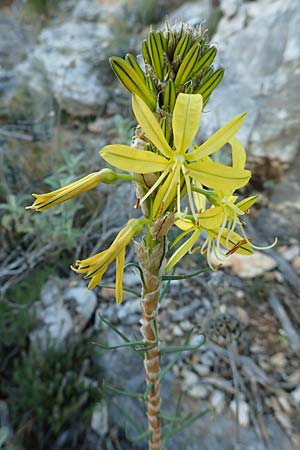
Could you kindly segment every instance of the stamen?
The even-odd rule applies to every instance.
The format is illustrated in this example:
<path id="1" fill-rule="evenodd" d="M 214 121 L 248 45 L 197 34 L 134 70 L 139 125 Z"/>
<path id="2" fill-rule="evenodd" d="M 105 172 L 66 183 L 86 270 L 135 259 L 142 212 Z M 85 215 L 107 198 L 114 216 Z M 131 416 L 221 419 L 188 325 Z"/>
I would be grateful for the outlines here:
<path id="1" fill-rule="evenodd" d="M 193 199 L 192 193 L 190 180 L 188 176 L 187 175 L 187 171 L 185 171 L 184 167 L 182 167 L 183 173 L 185 179 L 187 191 L 188 197 L 189 202 L 193 216 L 196 216 L 196 214 Z"/>
<path id="2" fill-rule="evenodd" d="M 229 256 L 235 253 L 241 246 L 246 244 L 248 243 L 246 239 L 243 239 L 241 240 L 237 243 L 228 251 L 227 250 L 226 256 Z"/>
<path id="3" fill-rule="evenodd" d="M 267 250 L 274 247 L 277 243 L 278 242 L 278 238 L 277 237 L 275 238 L 273 243 L 267 246 L 257 246 L 253 244 L 252 243 L 253 239 L 249 239 L 246 234 L 244 229 L 243 228 L 242 224 L 240 224 L 240 228 L 243 235 L 243 236 L 249 245 L 253 248 L 259 250 Z"/>
<path id="4" fill-rule="evenodd" d="M 134 207 L 134 209 L 139 209 L 141 202 L 141 201 L 140 197 L 137 197 L 136 200 Z"/>
<path id="5" fill-rule="evenodd" d="M 169 172 L 169 168 L 168 168 L 164 170 L 160 176 L 153 185 L 148 191 L 142 198 L 140 201 L 140 205 L 146 200 L 159 185 L 162 181 L 168 174 Z"/>

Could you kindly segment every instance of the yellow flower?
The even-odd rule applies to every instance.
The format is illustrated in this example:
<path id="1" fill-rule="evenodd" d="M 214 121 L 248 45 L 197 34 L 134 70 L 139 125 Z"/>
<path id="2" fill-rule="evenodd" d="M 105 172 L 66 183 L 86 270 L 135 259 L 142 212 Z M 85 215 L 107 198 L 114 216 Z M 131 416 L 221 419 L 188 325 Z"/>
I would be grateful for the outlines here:
<path id="1" fill-rule="evenodd" d="M 249 240 L 246 241 L 243 237 L 236 233 L 225 228 L 221 231 L 220 227 L 222 218 L 220 214 L 220 210 L 217 206 L 216 208 L 210 208 L 203 213 L 198 215 L 197 220 L 193 218 L 183 220 L 179 219 L 174 223 L 183 231 L 172 244 L 173 247 L 184 238 L 191 233 L 190 237 L 176 250 L 170 258 L 166 267 L 166 271 L 168 271 L 177 264 L 180 259 L 188 252 L 193 253 L 198 249 L 202 255 L 206 254 L 209 266 L 213 270 L 217 269 L 214 265 L 214 260 L 218 260 L 222 264 L 227 256 L 235 252 L 245 255 L 249 255 L 253 253 Z M 206 238 L 203 244 L 191 250 L 200 237 L 202 231 L 206 231 Z M 227 248 L 227 251 L 222 250 Z"/>
<path id="2" fill-rule="evenodd" d="M 218 215 L 219 227 L 218 239 L 221 239 L 224 230 L 228 228 L 227 240 L 229 240 L 232 232 L 235 230 L 237 225 L 239 226 L 245 240 L 249 241 L 244 230 L 243 223 L 240 219 L 240 216 L 243 216 L 257 200 L 259 196 L 257 195 L 245 198 L 237 203 L 238 196 L 233 195 L 235 190 L 229 189 L 219 189 L 214 192 L 210 192 L 196 186 L 193 187 L 198 195 L 204 194 L 213 206 L 214 215 Z M 246 153 L 244 148 L 240 142 L 234 137 L 229 140 L 232 150 L 232 165 L 233 169 L 238 169 L 243 170 L 246 162 Z M 203 206 L 200 211 L 206 209 Z M 201 214 L 196 216 L 201 218 Z"/>
<path id="3" fill-rule="evenodd" d="M 104 169 L 100 171 L 92 173 L 68 185 L 54 191 L 48 193 L 42 194 L 32 194 L 35 199 L 34 203 L 30 206 L 26 207 L 26 209 L 33 209 L 36 211 L 43 211 L 48 209 L 55 205 L 59 204 L 76 196 L 91 189 L 95 188 L 98 184 L 102 182 L 108 184 L 114 182 L 118 178 L 118 174 L 109 169 Z"/>
<path id="4" fill-rule="evenodd" d="M 75 272 L 85 274 L 85 278 L 91 280 L 88 286 L 89 289 L 93 289 L 96 285 L 100 283 L 102 278 L 108 267 L 115 259 L 116 263 L 116 301 L 118 304 L 122 302 L 123 296 L 123 278 L 126 246 L 129 244 L 133 237 L 141 232 L 145 223 L 145 220 L 135 219 L 130 219 L 124 228 L 119 232 L 114 241 L 109 248 L 84 260 L 77 260 L 76 263 L 77 268 L 71 267 Z"/>
<path id="5" fill-rule="evenodd" d="M 177 98 L 172 117 L 172 126 L 174 138 L 174 148 L 170 147 L 155 116 L 141 98 L 133 94 L 132 105 L 135 116 L 143 131 L 159 153 L 155 153 L 148 150 L 138 150 L 125 145 L 107 145 L 99 152 L 105 161 L 120 169 L 131 172 L 143 174 L 155 172 L 161 172 L 160 176 L 141 201 L 143 201 L 159 187 L 153 203 L 153 217 L 164 213 L 177 194 L 177 209 L 180 210 L 180 197 L 182 189 L 186 189 L 192 211 L 195 214 L 195 210 L 191 186 L 191 179 L 209 188 L 227 191 L 234 190 L 243 186 L 247 183 L 251 175 L 250 171 L 230 167 L 213 162 L 209 156 L 218 150 L 229 141 L 240 128 L 245 118 L 245 114 L 240 114 L 229 122 L 201 145 L 193 150 L 189 151 L 191 145 L 199 129 L 202 109 L 202 96 L 198 94 L 186 94 L 180 93 Z M 183 188 L 181 183 L 183 177 L 185 184 Z"/>

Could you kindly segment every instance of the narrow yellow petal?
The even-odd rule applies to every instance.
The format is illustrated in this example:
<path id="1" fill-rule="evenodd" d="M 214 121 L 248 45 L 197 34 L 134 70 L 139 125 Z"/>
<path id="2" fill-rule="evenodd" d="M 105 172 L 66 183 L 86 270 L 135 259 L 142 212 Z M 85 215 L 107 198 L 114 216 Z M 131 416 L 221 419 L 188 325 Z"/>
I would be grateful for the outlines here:
<path id="1" fill-rule="evenodd" d="M 100 182 L 106 182 L 105 179 L 111 176 L 109 174 L 103 173 L 107 170 L 113 174 L 109 169 L 103 169 L 103 171 L 95 172 L 88 175 L 68 185 L 51 192 L 43 194 L 32 194 L 35 199 L 34 203 L 30 206 L 26 207 L 26 209 L 33 209 L 37 211 L 43 211 L 72 198 L 96 187 Z"/>
<path id="2" fill-rule="evenodd" d="M 232 167 L 236 169 L 244 169 L 246 162 L 246 152 L 243 146 L 237 138 L 233 137 L 229 140 L 229 142 L 232 148 Z"/>
<path id="3" fill-rule="evenodd" d="M 198 239 L 201 233 L 201 230 L 195 230 L 193 234 L 176 250 L 170 258 L 167 264 L 166 268 L 166 272 L 167 272 L 178 263 L 178 261 L 182 259 L 188 251 L 190 251 L 195 243 Z"/>
<path id="4" fill-rule="evenodd" d="M 159 189 L 155 197 L 153 205 L 153 217 L 160 215 L 164 213 L 176 195 L 177 189 L 177 183 L 180 183 L 180 166 L 176 166 L 168 176 L 164 183 Z"/>
<path id="5" fill-rule="evenodd" d="M 88 285 L 88 289 L 92 290 L 93 289 L 101 282 L 103 276 L 106 271 L 108 266 L 105 266 L 101 271 L 97 272 L 97 274 L 93 276 L 89 284 Z"/>
<path id="6" fill-rule="evenodd" d="M 115 282 L 116 290 L 116 303 L 119 304 L 122 302 L 123 298 L 123 276 L 124 272 L 125 256 L 125 246 L 118 254 L 116 258 L 116 284 Z"/>
<path id="7" fill-rule="evenodd" d="M 247 211 L 253 204 L 255 204 L 259 197 L 259 195 L 255 195 L 255 196 L 248 197 L 237 203 L 236 205 L 239 209 L 243 211 Z"/>
<path id="8" fill-rule="evenodd" d="M 235 252 L 240 254 L 247 255 L 253 254 L 253 250 L 249 244 L 245 242 L 244 238 L 237 233 L 235 232 L 229 232 L 228 228 L 223 230 L 220 240 L 220 244 L 225 248 L 232 250 L 236 248 Z M 219 229 L 214 229 L 216 230 L 207 230 L 208 235 L 213 236 L 211 237 L 217 238 L 219 233 Z M 229 240 L 228 237 L 228 233 L 230 233 L 229 236 Z M 243 243 L 240 246 L 239 243 Z"/>
<path id="9" fill-rule="evenodd" d="M 182 230 L 187 231 L 192 229 L 194 225 L 190 220 L 186 219 L 185 220 L 181 219 L 177 219 L 175 222 L 175 225 Z"/>
<path id="10" fill-rule="evenodd" d="M 173 113 L 172 125 L 174 136 L 174 143 L 177 152 L 184 153 L 192 143 L 199 128 L 203 103 L 201 94 L 188 94 L 180 93 L 177 98 Z"/>
<path id="11" fill-rule="evenodd" d="M 178 244 L 185 236 L 195 230 L 195 227 L 193 226 L 191 227 L 185 231 L 184 231 L 178 235 L 172 243 L 170 247 L 171 248 L 172 248 Z"/>
<path id="12" fill-rule="evenodd" d="M 225 145 L 238 131 L 241 127 L 243 123 L 246 116 L 246 112 L 237 116 L 220 129 L 209 138 L 201 145 L 193 151 L 186 155 L 187 161 L 196 161 L 217 151 Z"/>
<path id="13" fill-rule="evenodd" d="M 203 211 L 206 209 L 206 199 L 205 195 L 198 192 L 192 191 L 193 199 L 198 212 Z M 191 183 L 197 187 L 198 187 L 202 188 L 202 184 L 198 185 L 196 180 L 192 180 Z"/>
<path id="14" fill-rule="evenodd" d="M 196 219 L 197 226 L 199 226 L 206 229 L 214 229 L 218 227 L 222 224 L 224 216 L 223 208 L 221 207 L 212 207 L 197 216 L 197 221 Z"/>
<path id="15" fill-rule="evenodd" d="M 133 94 L 132 99 L 132 105 L 133 111 L 138 122 L 144 132 L 149 139 L 165 157 L 169 158 L 173 156 L 173 152 L 166 140 L 162 130 L 159 124 L 154 115 L 149 108 L 141 98 Z"/>
<path id="16" fill-rule="evenodd" d="M 115 144 L 117 145 L 109 145 L 104 147 L 100 152 L 100 154 L 104 160 L 113 166 L 126 171 L 143 174 L 148 173 L 164 171 L 169 164 L 167 159 L 152 152 L 143 150 L 138 150 L 125 145 Z"/>
<path id="17" fill-rule="evenodd" d="M 197 162 L 185 166 L 191 177 L 195 178 L 200 183 L 210 188 L 220 191 L 226 192 L 231 191 L 231 192 L 247 184 L 251 176 L 251 172 L 248 170 L 234 169 L 225 165 L 213 162 L 209 157 L 207 157 Z"/>

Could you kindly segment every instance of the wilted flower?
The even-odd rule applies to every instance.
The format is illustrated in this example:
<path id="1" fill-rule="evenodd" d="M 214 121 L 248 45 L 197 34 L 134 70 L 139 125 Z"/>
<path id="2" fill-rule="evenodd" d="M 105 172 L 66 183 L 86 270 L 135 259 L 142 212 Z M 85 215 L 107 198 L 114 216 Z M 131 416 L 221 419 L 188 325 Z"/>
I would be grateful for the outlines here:
<path id="1" fill-rule="evenodd" d="M 30 206 L 26 207 L 26 209 L 33 209 L 37 211 L 43 211 L 48 209 L 55 205 L 59 204 L 72 198 L 82 193 L 90 190 L 96 187 L 100 182 L 107 184 L 114 182 L 118 178 L 118 174 L 113 171 L 109 169 L 104 169 L 97 172 L 92 173 L 68 185 L 54 191 L 48 193 L 42 194 L 32 194 L 35 199 L 34 203 Z"/>
<path id="2" fill-rule="evenodd" d="M 130 219 L 126 225 L 118 234 L 109 248 L 84 260 L 77 260 L 76 263 L 77 268 L 71 268 L 76 272 L 85 274 L 85 278 L 90 278 L 91 280 L 88 286 L 89 289 L 93 289 L 96 285 L 100 283 L 102 278 L 108 267 L 116 259 L 116 281 L 115 285 L 116 293 L 116 302 L 121 304 L 123 297 L 123 278 L 125 258 L 125 253 L 126 247 L 130 242 L 133 237 L 141 232 L 144 226 L 145 222 L 144 220 L 136 219 Z"/>

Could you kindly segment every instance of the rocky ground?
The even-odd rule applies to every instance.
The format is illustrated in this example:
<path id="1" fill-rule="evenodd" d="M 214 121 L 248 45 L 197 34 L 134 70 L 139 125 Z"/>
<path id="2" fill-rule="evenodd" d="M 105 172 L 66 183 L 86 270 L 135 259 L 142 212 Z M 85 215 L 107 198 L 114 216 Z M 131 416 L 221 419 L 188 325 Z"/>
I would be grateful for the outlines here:
<path id="1" fill-rule="evenodd" d="M 180 413 L 208 411 L 188 428 L 171 437 L 166 448 L 177 450 L 233 449 L 239 432 L 241 449 L 300 450 L 300 371 L 299 366 L 300 344 L 300 187 L 299 182 L 300 62 L 300 14 L 297 0 L 279 1 L 204 0 L 195 2 L 160 2 L 159 7 L 173 24 L 182 19 L 196 26 L 206 18 L 212 40 L 219 47 L 218 62 L 226 68 L 224 80 L 212 97 L 201 124 L 201 139 L 242 111 L 248 111 L 247 121 L 239 136 L 247 148 L 253 174 L 251 191 L 261 194 L 257 207 L 248 221 L 248 233 L 258 245 L 270 244 L 276 236 L 279 242 L 275 248 L 246 258 L 234 254 L 223 269 L 188 279 L 175 281 L 169 287 L 161 304 L 160 327 L 163 346 L 183 345 L 191 329 L 190 345 L 200 348 L 183 352 L 173 364 L 164 381 L 163 410 L 166 415 L 174 415 L 177 397 L 181 397 Z M 42 179 L 58 168 L 56 154 L 61 147 L 83 157 L 86 170 L 100 166 L 97 149 L 124 133 L 131 125 L 123 120 L 129 116 L 128 97 L 112 78 L 107 61 L 108 55 L 138 50 L 138 41 L 147 31 L 141 2 L 63 0 L 33 21 L 25 15 L 22 1 L 0 3 L 0 159 L 7 169 L 5 182 L 30 192 L 34 183 L 37 190 Z M 49 342 L 64 346 L 84 335 L 89 339 L 111 346 L 120 342 L 113 330 L 100 319 L 99 313 L 128 336 L 139 339 L 139 299 L 128 293 L 124 305 L 114 305 L 114 290 L 108 287 L 88 292 L 84 283 L 58 270 L 44 285 L 31 309 L 36 321 L 28 337 L 28 348 L 46 348 Z M 103 372 L 94 378 L 82 367 L 82 374 L 99 388 L 103 378 L 102 400 L 93 410 L 86 437 L 80 448 L 109 450 L 144 449 L 144 441 L 129 443 L 145 425 L 143 407 L 138 400 L 111 393 L 108 385 L 134 392 L 143 392 L 143 369 L 141 361 L 134 351 L 122 349 L 113 351 L 99 351 L 97 358 Z M 57 251 L 54 241 L 40 247 L 35 240 L 30 249 L 22 234 L 17 249 L 12 248 L 11 236 L 2 220 L 0 277 L 3 295 L 20 282 L 26 272 L 45 264 L 50 252 Z M 119 198 L 105 190 L 100 207 L 85 228 L 78 254 L 93 244 L 93 252 L 113 236 L 120 223 L 125 221 L 134 201 L 134 194 L 121 188 Z M 196 256 L 184 262 L 176 274 L 185 274 L 198 270 L 204 263 Z M 11 436 L 19 430 L 12 430 L 7 401 L 0 401 L 0 424 L 9 427 Z M 70 435 L 60 432 L 52 446 L 54 450 L 70 448 Z M 139 278 L 131 268 L 125 274 L 126 287 L 139 291 Z M 37 143 L 42 152 L 34 171 L 30 171 L 29 156 L 38 155 Z M 119 409 L 123 408 L 136 420 L 135 428 Z M 109 286 L 114 282 L 112 270 L 104 282 Z M 163 358 L 164 365 L 170 363 L 175 354 Z M 239 420 L 236 424 L 237 394 L 239 399 Z M 101 237 L 97 238 L 99 224 L 103 218 Z M 159 15 L 152 17 L 160 28 Z M 207 341 L 199 347 L 204 332 Z M 116 122 L 116 115 L 121 113 L 121 122 Z M 127 261 L 134 260 L 132 250 Z M 13 158 L 15 173 L 10 167 Z M 1 198 L 7 198 L 4 189 Z"/>

